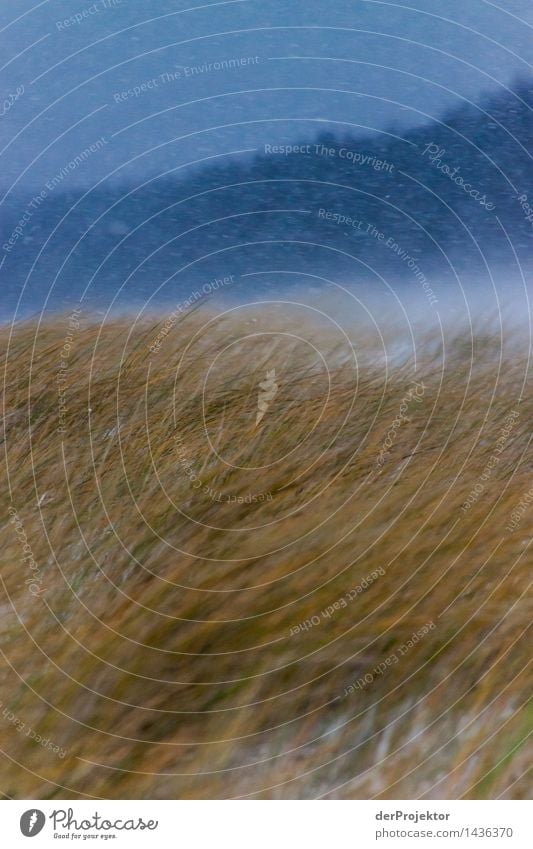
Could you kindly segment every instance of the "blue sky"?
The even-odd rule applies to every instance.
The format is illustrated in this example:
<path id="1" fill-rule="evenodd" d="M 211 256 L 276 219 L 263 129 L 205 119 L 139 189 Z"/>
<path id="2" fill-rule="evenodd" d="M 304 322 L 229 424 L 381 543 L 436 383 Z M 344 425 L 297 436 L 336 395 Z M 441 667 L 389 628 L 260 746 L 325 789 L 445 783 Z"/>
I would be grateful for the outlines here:
<path id="1" fill-rule="evenodd" d="M 478 97 L 482 91 L 503 89 L 516 74 L 530 71 L 533 4 L 528 0 L 506 0 L 505 6 L 483 0 L 409 0 L 405 3 L 368 0 L 248 0 L 212 3 L 189 0 L 161 0 L 151 5 L 142 0 L 75 0 L 47 0 L 38 4 L 25 0 L 3 0 L 0 11 L 0 34 L 4 66 L 0 74 L 3 99 L 25 88 L 0 118 L 1 169 L 2 189 L 35 191 L 89 145 L 104 136 L 105 146 L 67 176 L 69 189 L 104 179 L 139 181 L 163 170 L 188 167 L 188 163 L 300 138 L 310 139 L 326 125 L 339 132 L 390 129 L 427 120 L 446 108 Z"/>

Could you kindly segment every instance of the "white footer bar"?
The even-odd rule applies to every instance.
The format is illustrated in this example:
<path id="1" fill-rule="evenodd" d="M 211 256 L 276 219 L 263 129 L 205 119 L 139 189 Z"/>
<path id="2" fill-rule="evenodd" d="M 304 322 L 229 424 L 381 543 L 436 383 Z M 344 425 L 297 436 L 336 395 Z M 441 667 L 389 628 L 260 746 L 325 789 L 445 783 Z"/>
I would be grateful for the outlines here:
<path id="1" fill-rule="evenodd" d="M 330 849 L 364 849 L 371 846 L 422 849 L 433 847 L 505 847 L 509 849 L 529 849 L 533 844 L 531 836 L 532 804 L 524 801 L 289 801 L 176 801 L 172 800 L 36 801 L 2 801 L 0 809 L 2 845 L 8 847 L 31 846 L 35 848 L 76 844 L 85 846 L 142 847 L 205 849 Z"/>

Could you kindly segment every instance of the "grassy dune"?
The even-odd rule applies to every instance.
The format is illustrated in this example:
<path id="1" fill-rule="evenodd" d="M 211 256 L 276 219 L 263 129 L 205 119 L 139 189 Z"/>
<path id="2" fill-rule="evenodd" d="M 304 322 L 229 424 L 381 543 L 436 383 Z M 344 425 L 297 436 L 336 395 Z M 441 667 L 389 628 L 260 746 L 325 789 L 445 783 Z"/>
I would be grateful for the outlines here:
<path id="1" fill-rule="evenodd" d="M 386 365 L 369 330 L 354 335 L 354 351 L 333 329 L 272 310 L 217 318 L 201 308 L 175 321 L 97 324 L 84 315 L 2 330 L 5 475 L 2 540 L 0 715 L 1 792 L 13 798 L 521 798 L 527 795 L 529 658 L 527 590 L 533 513 L 530 438 L 533 406 L 523 345 L 479 329 L 473 341 L 459 332 L 442 347 L 430 336 L 418 347 L 416 364 L 406 353 Z M 258 399 L 266 395 L 264 416 L 257 425 Z"/>

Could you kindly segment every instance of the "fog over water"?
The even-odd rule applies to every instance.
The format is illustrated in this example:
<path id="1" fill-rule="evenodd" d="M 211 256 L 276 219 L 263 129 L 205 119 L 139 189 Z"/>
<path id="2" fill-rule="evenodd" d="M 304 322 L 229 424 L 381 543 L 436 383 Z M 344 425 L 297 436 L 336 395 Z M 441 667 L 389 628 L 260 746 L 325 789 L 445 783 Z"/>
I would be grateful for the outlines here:
<path id="1" fill-rule="evenodd" d="M 411 3 L 345 0 L 298 2 L 242 0 L 206 4 L 164 0 L 154 9 L 139 0 L 97 0 L 93 5 L 55 0 L 38 4 L 5 0 L 0 11 L 0 34 L 6 59 L 1 72 L 5 98 L 0 122 L 2 218 L 1 318 L 68 309 L 81 298 L 88 312 L 165 311 L 205 285 L 212 301 L 233 303 L 305 292 L 350 312 L 345 288 L 368 310 L 406 314 L 423 323 L 498 314 L 502 308 L 513 321 L 528 321 L 532 217 L 526 190 L 531 181 L 531 3 L 525 0 L 504 3 L 415 0 Z M 211 282 L 232 275 L 232 285 L 212 289 Z"/>

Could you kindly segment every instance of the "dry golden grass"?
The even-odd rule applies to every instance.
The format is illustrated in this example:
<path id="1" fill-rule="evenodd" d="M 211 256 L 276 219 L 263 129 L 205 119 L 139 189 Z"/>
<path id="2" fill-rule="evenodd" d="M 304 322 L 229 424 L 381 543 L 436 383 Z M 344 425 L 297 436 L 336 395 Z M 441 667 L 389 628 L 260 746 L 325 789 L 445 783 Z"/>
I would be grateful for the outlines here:
<path id="1" fill-rule="evenodd" d="M 266 311 L 252 318 L 214 318 L 200 309 L 175 323 L 156 354 L 148 351 L 165 322 L 132 326 L 120 319 L 99 327 L 88 319 L 69 331 L 68 318 L 3 330 L 6 480 L 2 553 L 0 743 L 3 753 L 0 788 L 6 797 L 25 798 L 496 798 L 522 798 L 528 793 L 528 625 L 527 590 L 533 503 L 510 531 L 511 514 L 531 486 L 530 426 L 533 406 L 519 341 L 501 352 L 498 338 L 479 330 L 473 345 L 459 334 L 442 350 L 430 341 L 420 349 L 416 372 L 408 356 L 384 367 L 371 338 L 356 338 L 357 371 L 346 344 L 329 330 Z M 519 412 L 480 495 L 467 511 L 460 509 L 496 450 L 508 414 Z M 413 377 L 423 386 L 418 402 L 413 396 L 382 464 L 377 460 Z M 278 389 L 260 425 L 255 427 L 259 384 L 273 368 Z M 59 433 L 58 374 L 66 379 L 64 433 Z M 401 646 L 430 621 L 436 625 L 404 654 Z M 59 373 L 67 333 L 72 335 L 66 371 Z M 366 674 L 373 680 L 345 696 L 345 688 Z M 36 567 L 22 560 L 26 538 Z M 22 523 L 15 531 L 10 504 Z M 343 597 L 331 615 L 321 613 Z M 315 623 L 295 633 L 305 619 Z"/>

